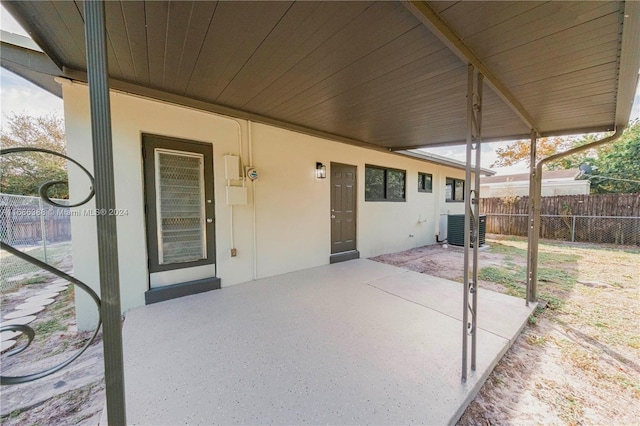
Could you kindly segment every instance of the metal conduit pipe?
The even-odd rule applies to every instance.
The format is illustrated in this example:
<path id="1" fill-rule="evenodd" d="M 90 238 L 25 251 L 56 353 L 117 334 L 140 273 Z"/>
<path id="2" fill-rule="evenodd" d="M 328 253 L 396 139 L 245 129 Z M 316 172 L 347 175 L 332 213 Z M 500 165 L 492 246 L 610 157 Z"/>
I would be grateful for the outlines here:
<path id="1" fill-rule="evenodd" d="M 594 142 L 582 146 L 576 147 L 564 152 L 555 154 L 545 158 L 539 161 L 532 170 L 531 182 L 529 196 L 530 207 L 529 222 L 530 229 L 527 259 L 527 303 L 532 303 L 537 301 L 537 277 L 538 255 L 541 214 L 541 196 L 542 166 L 546 163 L 555 160 L 606 144 L 616 140 L 622 135 L 625 126 L 617 126 L 614 134 Z M 535 150 L 535 138 L 532 134 L 532 159 L 534 158 Z"/>
<path id="2" fill-rule="evenodd" d="M 257 278 L 257 230 L 256 225 L 257 221 L 256 216 L 256 180 L 253 180 L 251 185 L 252 193 L 252 201 L 253 207 L 252 211 L 253 215 L 252 220 L 253 218 L 253 279 L 256 280 Z M 253 157 L 253 146 L 252 127 L 252 123 L 249 119 L 247 122 L 248 152 L 249 158 L 249 166 L 252 167 L 254 166 Z"/>

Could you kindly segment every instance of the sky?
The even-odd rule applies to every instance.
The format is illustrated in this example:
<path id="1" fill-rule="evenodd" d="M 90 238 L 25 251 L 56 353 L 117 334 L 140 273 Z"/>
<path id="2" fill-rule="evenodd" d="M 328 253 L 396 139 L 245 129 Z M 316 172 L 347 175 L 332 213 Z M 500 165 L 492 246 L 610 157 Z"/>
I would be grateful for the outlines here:
<path id="1" fill-rule="evenodd" d="M 7 118 L 13 113 L 25 113 L 36 116 L 53 113 L 63 117 L 63 107 L 62 100 L 4 69 L 0 67 L 0 96 L 1 124 L 3 128 L 6 124 Z M 510 142 L 502 142 L 498 143 L 488 143 L 482 145 L 481 162 L 482 167 L 489 168 L 497 158 L 496 149 L 507 146 Z M 462 146 L 430 148 L 428 152 L 465 162 L 466 157 L 466 149 Z M 3 7 L 5 6 L 0 6 L 0 28 L 7 31 L 26 36 L 28 35 Z M 521 173 L 529 171 L 524 164 L 509 167 L 492 169 L 499 174 Z M 638 119 L 640 115 L 640 84 L 635 97 L 630 120 Z"/>
<path id="2" fill-rule="evenodd" d="M 22 78 L 0 67 L 0 98 L 1 124 L 4 129 L 8 118 L 14 113 L 25 113 L 35 116 L 53 113 L 63 117 L 63 107 L 62 100 L 46 91 L 41 89 Z M 25 36 L 29 36 L 3 7 L 5 6 L 1 6 L 0 13 L 0 29 Z"/>

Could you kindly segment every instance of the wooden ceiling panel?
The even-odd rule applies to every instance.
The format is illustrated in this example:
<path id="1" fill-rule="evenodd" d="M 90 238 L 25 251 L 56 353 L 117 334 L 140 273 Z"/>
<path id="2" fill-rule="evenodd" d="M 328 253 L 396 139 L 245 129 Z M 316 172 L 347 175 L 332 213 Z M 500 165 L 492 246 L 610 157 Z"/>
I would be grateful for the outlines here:
<path id="1" fill-rule="evenodd" d="M 193 73 L 185 93 L 190 96 L 208 99 L 215 102 L 220 95 L 261 45 L 293 4 L 290 2 L 220 2 L 216 8 L 203 45 L 195 65 Z"/>
<path id="2" fill-rule="evenodd" d="M 306 90 L 276 110 L 281 114 L 300 114 L 322 103 L 339 97 L 343 94 L 358 91 L 365 86 L 367 93 L 372 85 L 386 87 L 386 83 L 390 79 L 392 83 L 405 68 L 425 65 L 428 61 L 441 62 L 445 57 L 459 65 L 460 61 L 447 50 L 444 45 L 435 44 L 425 44 L 425 39 L 429 39 L 430 34 L 423 28 L 416 27 L 366 56 L 350 64 L 346 67 Z M 422 68 L 425 74 L 432 72 L 432 70 Z M 344 82 L 351 82 L 347 86 Z"/>
<path id="3" fill-rule="evenodd" d="M 86 54 L 86 51 L 84 35 L 84 21 L 82 15 L 82 4 L 79 5 L 72 1 L 67 2 L 58 2 L 52 3 L 52 9 L 44 9 L 49 13 L 60 18 L 64 25 L 70 37 L 71 44 L 73 45 L 72 54 L 76 59 L 75 60 L 81 63 Z"/>
<path id="4" fill-rule="evenodd" d="M 171 82 L 166 83 L 169 88 L 175 93 L 184 94 L 189 83 L 197 60 L 201 52 L 205 38 L 208 33 L 212 19 L 218 4 L 216 1 L 194 1 L 191 6 L 191 11 L 188 22 L 187 31 L 179 60 L 177 64 L 173 64 L 175 69 L 175 79 Z M 164 66 L 171 67 L 172 63 L 168 63 Z"/>
<path id="5" fill-rule="evenodd" d="M 588 56 L 599 49 L 610 50 L 610 46 L 619 40 L 619 28 L 614 24 L 618 17 L 609 15 L 605 18 L 592 21 L 586 24 L 569 29 L 561 34 L 556 34 L 499 54 L 484 59 L 486 64 L 493 67 L 499 67 L 501 73 L 508 74 L 526 72 L 528 68 L 544 62 L 553 64 L 554 68 L 562 68 L 564 58 L 568 55 Z M 539 54 L 542 49 L 546 52 L 542 61 Z"/>
<path id="6" fill-rule="evenodd" d="M 109 69 L 112 79 L 139 84 L 142 93 L 177 95 L 221 109 L 232 108 L 241 116 L 262 117 L 268 122 L 333 134 L 341 138 L 392 147 L 463 142 L 466 135 L 466 104 L 467 58 L 442 34 L 401 2 L 285 2 L 115 1 L 106 3 Z M 623 44 L 624 2 L 429 2 L 433 10 L 494 75 L 491 87 L 505 87 L 510 95 L 500 97 L 486 84 L 483 111 L 483 135 L 491 139 L 526 134 L 530 131 L 504 99 L 515 99 L 541 132 L 560 132 L 581 127 L 610 126 L 615 120 L 620 87 L 619 74 Z M 82 1 L 70 2 L 8 2 L 6 7 L 28 27 L 41 47 L 58 65 L 77 70 L 85 70 Z M 624 87 L 630 87 L 631 68 L 639 66 L 632 55 L 627 55 Z"/>
<path id="7" fill-rule="evenodd" d="M 191 22 L 192 18 L 197 18 L 194 13 L 195 2 L 170 2 L 167 14 L 167 27 L 168 33 L 166 37 L 166 41 L 163 64 L 162 87 L 175 89 L 177 77 L 182 63 L 182 56 L 190 53 L 191 47 L 187 45 L 187 36 L 190 31 Z"/>
<path id="8" fill-rule="evenodd" d="M 465 40 L 482 59 L 544 38 L 610 14 L 620 14 L 619 5 L 615 2 L 579 2 L 549 2 L 531 10 L 474 35 Z"/>
<path id="9" fill-rule="evenodd" d="M 151 87 L 156 88 L 162 87 L 164 73 L 166 54 L 166 44 L 168 40 L 168 29 L 169 7 L 171 3 L 165 2 L 155 2 L 145 2 L 145 21 L 148 58 L 149 64 L 149 83 Z M 176 28 L 171 28 L 172 31 L 171 36 L 173 39 Z"/>
<path id="10" fill-rule="evenodd" d="M 249 109 L 258 111 L 271 110 L 286 102 L 358 60 L 362 58 L 418 25 L 415 20 L 400 3 L 388 2 L 375 2 L 336 33 L 327 38 L 323 44 L 309 54 L 247 105 Z M 357 83 L 357 81 L 343 83 L 347 85 Z"/>
<path id="11" fill-rule="evenodd" d="M 485 2 L 463 1 L 458 3 L 454 6 L 442 12 L 441 15 L 447 23 L 458 30 L 458 35 L 465 40 L 472 36 L 480 33 L 496 26 L 504 22 L 524 14 L 544 4 L 544 2 L 538 1 L 505 1 Z M 429 2 L 433 6 L 440 2 Z"/>
<path id="12" fill-rule="evenodd" d="M 448 96 L 453 95 L 458 101 L 460 105 L 464 107 L 464 95 L 466 88 L 464 80 L 459 77 L 465 74 L 467 67 L 456 61 L 443 71 L 441 67 L 437 69 L 442 73 L 436 75 L 432 74 L 421 75 L 409 74 L 405 75 L 399 74 L 402 70 L 398 70 L 398 74 L 387 75 L 384 83 L 373 82 L 359 87 L 321 104 L 310 110 L 306 110 L 293 115 L 294 119 L 303 118 L 307 120 L 313 120 L 324 114 L 326 110 L 341 114 L 351 120 L 366 115 L 382 116 L 395 116 L 402 111 L 416 114 L 418 109 L 424 107 L 437 106 Z M 371 90 L 371 87 L 383 87 L 385 90 Z"/>
<path id="13" fill-rule="evenodd" d="M 136 72 L 128 35 L 125 22 L 123 10 L 123 4 L 118 2 L 106 2 L 105 7 L 106 21 L 108 37 L 108 41 L 114 57 L 117 63 L 119 78 L 126 81 L 139 82 Z M 116 72 L 112 67 L 111 61 L 109 61 L 110 67 L 114 73 Z"/>
<path id="14" fill-rule="evenodd" d="M 128 1 L 126 2 L 119 2 L 123 16 L 124 28 L 120 29 L 114 28 L 115 31 L 124 32 L 127 37 L 128 47 L 132 60 L 136 82 L 145 86 L 150 86 L 149 61 L 146 26 L 140 24 L 145 21 L 145 3 L 141 1 Z M 115 8 L 118 2 L 109 2 L 108 12 L 111 8 Z M 121 50 L 123 55 L 125 55 L 126 46 L 118 46 L 117 49 Z"/>
<path id="15" fill-rule="evenodd" d="M 231 105 L 241 108 L 249 106 L 253 103 L 253 98 L 260 98 L 265 90 L 275 83 L 290 76 L 285 77 L 294 67 L 359 15 L 371 6 L 371 3 L 358 1 L 338 6 L 336 2 L 297 2 L 282 19 L 255 53 L 221 94 L 217 100 L 221 103 Z"/>
<path id="16" fill-rule="evenodd" d="M 65 19 L 74 20 L 73 16 L 61 16 L 52 2 L 4 2 L 3 6 L 20 22 L 33 39 L 52 60 L 59 66 L 73 66 L 80 68 L 85 66 L 85 49 L 78 42 L 78 38 L 71 35 L 68 27 L 65 23 Z M 77 15 L 77 11 L 72 14 Z"/>

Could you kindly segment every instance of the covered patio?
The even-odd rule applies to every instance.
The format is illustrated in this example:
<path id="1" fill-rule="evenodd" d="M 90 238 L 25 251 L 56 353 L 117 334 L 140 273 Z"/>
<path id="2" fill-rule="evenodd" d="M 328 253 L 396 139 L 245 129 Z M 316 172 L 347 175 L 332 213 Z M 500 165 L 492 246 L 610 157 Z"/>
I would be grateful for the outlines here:
<path id="1" fill-rule="evenodd" d="M 137 206 L 127 218 L 99 215 L 81 253 L 97 253 L 96 258 L 78 265 L 98 265 L 93 272 L 76 271 L 78 278 L 99 286 L 104 329 L 107 408 L 113 424 L 240 423 L 454 423 L 535 308 L 540 182 L 543 161 L 536 158 L 536 138 L 595 132 L 616 132 L 598 143 L 613 141 L 628 122 L 640 66 L 640 4 L 636 2 L 165 2 L 3 2 L 36 43 L 2 39 L 2 65 L 26 77 L 35 72 L 68 87 L 88 84 L 91 119 L 76 123 L 76 128 L 91 128 L 91 138 L 79 138 L 68 154 L 94 160 L 96 210 L 112 210 L 140 179 L 132 179 L 118 188 L 113 162 L 141 155 L 139 140 L 114 153 L 112 140 L 122 139 L 121 128 L 112 129 L 111 99 L 128 96 L 230 118 L 238 122 L 238 153 L 242 154 L 243 127 L 249 141 L 252 122 L 315 138 L 344 143 L 329 150 L 335 153 L 346 144 L 406 160 L 412 149 L 465 144 L 467 154 L 464 193 L 465 232 L 464 285 L 460 285 L 364 260 L 322 266 L 129 311 L 121 339 L 121 291 L 138 282 L 127 268 L 132 262 L 124 224 L 143 225 L 141 196 L 126 200 Z M 530 138 L 530 245 L 528 250 L 527 295 L 528 303 L 505 296 L 477 290 L 477 235 L 470 227 L 478 219 L 479 175 L 482 142 Z M 237 275 L 250 269 L 257 253 L 255 215 L 246 213 L 246 227 L 253 227 L 254 240 L 237 259 L 234 243 L 221 242 L 216 268 Z M 233 234 L 233 208 L 227 216 L 221 209 L 214 223 Z M 162 133 L 185 138 L 174 127 Z M 143 245 L 136 253 L 147 255 Z"/>
<path id="2" fill-rule="evenodd" d="M 377 424 L 436 424 L 455 423 L 480 388 L 495 365 L 511 345 L 535 308 L 535 304 L 526 307 L 521 299 L 484 290 L 479 293 L 478 337 L 483 343 L 478 346 L 477 368 L 462 385 L 459 378 L 461 313 L 459 306 L 464 286 L 454 282 L 363 259 L 313 268 L 138 308 L 127 314 L 123 331 L 127 416 L 130 424 Z"/>

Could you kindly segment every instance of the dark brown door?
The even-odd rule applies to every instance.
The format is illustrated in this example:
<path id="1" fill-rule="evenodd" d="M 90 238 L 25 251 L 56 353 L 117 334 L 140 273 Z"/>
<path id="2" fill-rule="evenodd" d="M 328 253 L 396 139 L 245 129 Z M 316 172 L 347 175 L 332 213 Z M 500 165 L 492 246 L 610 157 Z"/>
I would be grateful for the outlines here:
<path id="1" fill-rule="evenodd" d="M 215 255 L 213 185 L 213 154 L 211 144 L 201 143 L 145 134 L 143 138 L 148 258 L 151 288 L 208 278 L 215 276 Z"/>
<path id="2" fill-rule="evenodd" d="M 357 170 L 356 166 L 335 163 L 331 163 L 330 167 L 331 177 L 331 253 L 333 254 L 356 250 L 356 174 Z"/>

